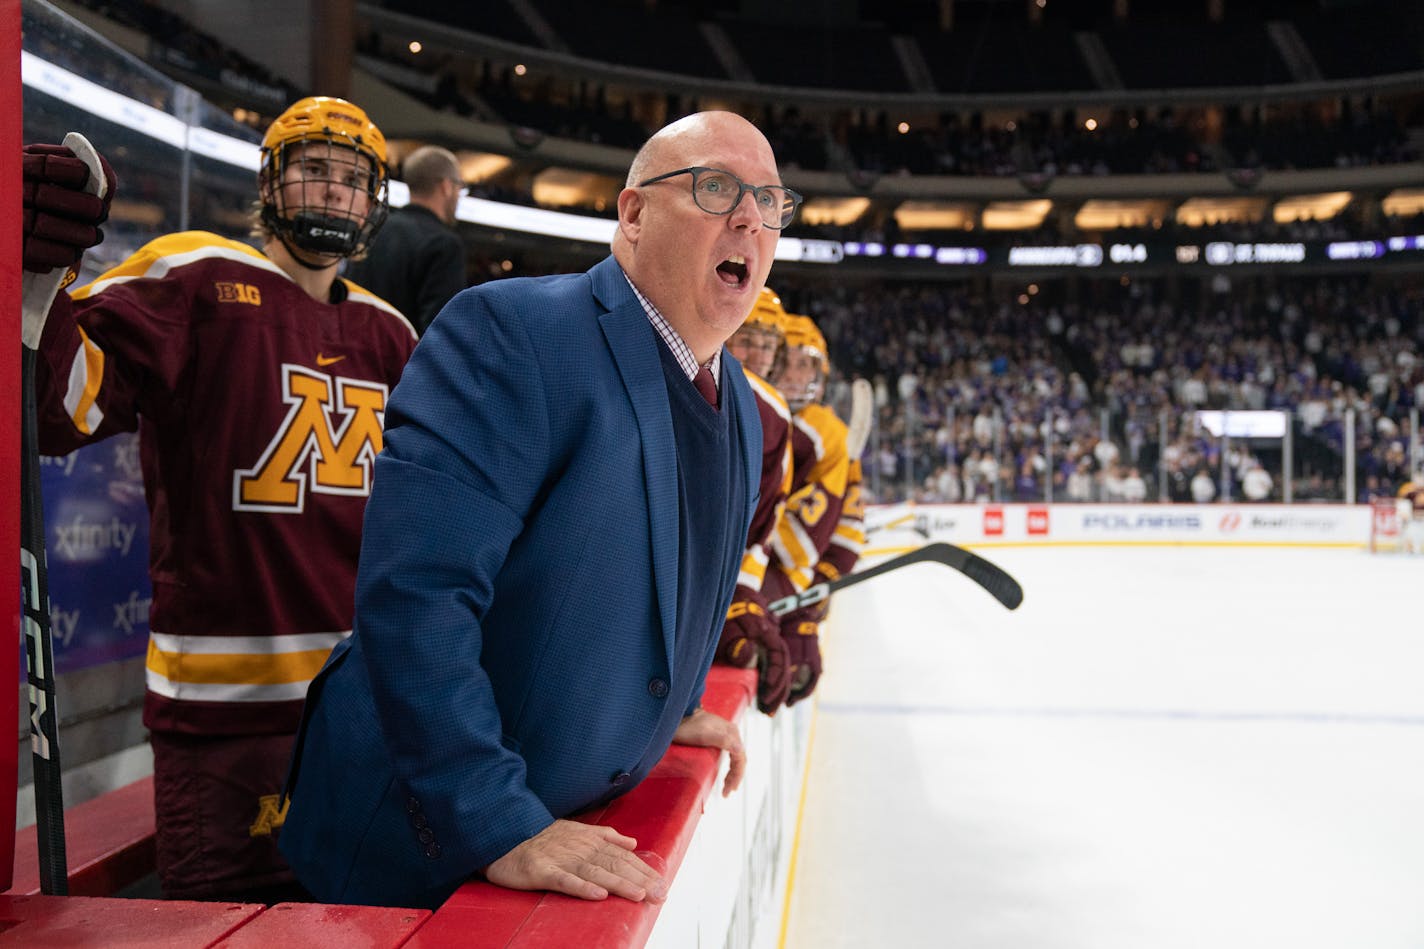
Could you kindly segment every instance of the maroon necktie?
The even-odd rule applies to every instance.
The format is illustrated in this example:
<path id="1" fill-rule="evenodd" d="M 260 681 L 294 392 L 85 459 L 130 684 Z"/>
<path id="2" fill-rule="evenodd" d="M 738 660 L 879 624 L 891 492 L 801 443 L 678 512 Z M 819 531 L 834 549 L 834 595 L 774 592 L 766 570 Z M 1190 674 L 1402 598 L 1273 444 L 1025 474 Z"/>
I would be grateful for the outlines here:
<path id="1" fill-rule="evenodd" d="M 716 386 L 710 370 L 707 366 L 702 366 L 694 378 L 694 384 L 699 392 L 709 404 L 715 408 L 718 404 L 718 395 Z"/>

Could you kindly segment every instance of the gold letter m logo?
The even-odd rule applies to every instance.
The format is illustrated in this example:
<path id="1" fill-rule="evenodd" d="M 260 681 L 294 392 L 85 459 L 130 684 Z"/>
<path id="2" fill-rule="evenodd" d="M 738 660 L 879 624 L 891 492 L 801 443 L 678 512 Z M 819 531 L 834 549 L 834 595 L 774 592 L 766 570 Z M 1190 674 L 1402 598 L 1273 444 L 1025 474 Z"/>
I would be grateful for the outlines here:
<path id="1" fill-rule="evenodd" d="M 283 399 L 292 407 L 254 468 L 234 471 L 234 510 L 297 514 L 303 510 L 308 481 L 313 492 L 325 494 L 369 496 L 372 461 L 382 448 L 382 424 L 388 389 L 384 384 L 329 376 L 298 365 L 283 364 Z M 333 432 L 330 420 L 333 415 L 342 419 L 339 430 Z"/>

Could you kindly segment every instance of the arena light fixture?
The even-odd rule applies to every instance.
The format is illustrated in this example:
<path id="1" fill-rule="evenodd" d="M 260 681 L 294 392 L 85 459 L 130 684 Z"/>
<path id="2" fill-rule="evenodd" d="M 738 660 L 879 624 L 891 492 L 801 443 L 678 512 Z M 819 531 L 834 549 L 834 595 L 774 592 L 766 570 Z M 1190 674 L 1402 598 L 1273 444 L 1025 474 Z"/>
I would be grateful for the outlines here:
<path id="1" fill-rule="evenodd" d="M 827 225 L 844 226 L 854 223 L 862 216 L 871 203 L 868 197 L 844 197 L 842 198 L 819 198 L 806 201 L 802 206 L 799 212 L 801 222 L 809 226 Z"/>
<path id="2" fill-rule="evenodd" d="M 1287 223 L 1305 220 L 1328 220 L 1337 216 L 1353 199 L 1354 195 L 1346 190 L 1326 193 L 1289 196 L 1279 199 L 1272 210 L 1273 220 L 1277 223 Z"/>
<path id="3" fill-rule="evenodd" d="M 531 186 L 532 196 L 537 204 L 544 207 L 572 207 L 593 208 L 600 199 L 607 205 L 616 204 L 618 194 L 622 189 L 623 181 L 607 175 L 552 166 L 534 176 Z"/>
<path id="4" fill-rule="evenodd" d="M 894 210 L 894 218 L 902 231 L 927 230 L 970 230 L 974 225 L 977 208 L 973 204 L 964 202 L 904 201 Z"/>
<path id="5" fill-rule="evenodd" d="M 981 226 L 987 230 L 1029 230 L 1039 228 L 1052 208 L 1052 201 L 1048 199 L 1035 199 L 1022 201 L 1000 201 L 992 202 L 986 206 L 981 216 Z"/>
<path id="6" fill-rule="evenodd" d="M 1226 222 L 1256 222 L 1264 217 L 1267 201 L 1264 197 L 1201 197 L 1187 200 L 1178 207 L 1176 213 L 1176 223 L 1190 227 L 1198 227 Z"/>
<path id="7" fill-rule="evenodd" d="M 1142 228 L 1156 226 L 1169 215 L 1170 203 L 1164 200 L 1120 200 L 1092 199 L 1084 202 L 1073 219 L 1076 227 L 1084 231 L 1110 230 L 1123 227 L 1135 227 Z"/>
<path id="8" fill-rule="evenodd" d="M 1382 209 L 1385 215 L 1391 216 L 1410 217 L 1424 212 L 1424 189 L 1416 188 L 1401 188 L 1393 191 L 1385 197 L 1382 203 Z"/>

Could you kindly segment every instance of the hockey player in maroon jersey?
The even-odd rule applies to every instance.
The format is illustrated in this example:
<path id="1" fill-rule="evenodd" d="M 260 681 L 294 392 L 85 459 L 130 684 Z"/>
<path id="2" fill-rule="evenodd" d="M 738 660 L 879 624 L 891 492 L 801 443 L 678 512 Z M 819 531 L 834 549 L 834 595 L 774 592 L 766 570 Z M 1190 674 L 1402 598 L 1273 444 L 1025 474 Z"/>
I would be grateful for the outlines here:
<path id="1" fill-rule="evenodd" d="M 809 317 L 788 314 L 784 322 L 785 358 L 774 382 L 794 412 L 792 426 L 793 477 L 786 506 L 772 540 L 773 561 L 761 590 L 768 603 L 817 583 L 833 580 L 853 569 L 864 543 L 863 508 L 860 492 L 861 479 L 859 458 L 852 459 L 847 442 L 848 427 L 822 401 L 829 372 L 828 348 L 820 331 Z M 811 695 L 822 673 L 818 626 L 827 613 L 827 600 L 789 612 L 780 619 L 781 632 L 789 651 L 793 671 L 786 704 L 793 704 Z"/>
<path id="2" fill-rule="evenodd" d="M 757 402 L 763 435 L 763 458 L 759 499 L 749 532 L 747 549 L 717 650 L 717 661 L 734 667 L 758 667 L 758 708 L 771 715 L 786 700 L 791 672 L 787 646 L 781 635 L 779 622 L 770 614 L 761 591 L 769 559 L 767 546 L 784 506 L 791 480 L 790 410 L 783 398 L 768 381 L 782 345 L 781 322 L 786 315 L 776 294 L 764 286 L 749 316 L 727 343 L 729 351 L 740 360 Z"/>
<path id="3" fill-rule="evenodd" d="M 336 274 L 342 260 L 362 252 L 386 216 L 387 163 L 384 137 L 361 109 L 339 98 L 299 100 L 270 125 L 262 144 L 255 232 L 262 249 L 206 232 L 161 236 L 75 294 L 25 300 L 25 337 L 37 341 L 41 451 L 58 455 L 118 432 L 138 430 L 151 526 L 150 571 L 153 593 L 144 714 L 154 754 L 158 873 L 168 897 L 273 900 L 300 893 L 275 844 L 284 815 L 280 794 L 306 688 L 334 644 L 350 633 L 361 523 L 388 398 L 416 341 L 411 324 L 392 307 Z M 56 146 L 25 148 L 25 269 L 76 263 L 103 213 L 71 198 L 84 184 L 80 159 Z"/>

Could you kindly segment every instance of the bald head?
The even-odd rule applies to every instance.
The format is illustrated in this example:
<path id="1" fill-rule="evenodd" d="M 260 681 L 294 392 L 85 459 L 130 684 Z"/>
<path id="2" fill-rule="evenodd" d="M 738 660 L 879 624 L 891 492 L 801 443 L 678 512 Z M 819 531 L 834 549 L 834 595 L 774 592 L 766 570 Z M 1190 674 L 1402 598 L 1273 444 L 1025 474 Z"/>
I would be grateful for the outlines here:
<path id="1" fill-rule="evenodd" d="M 634 157 L 625 185 L 631 187 L 664 169 L 661 164 L 677 165 L 676 157 L 664 162 L 664 157 L 710 151 L 723 136 L 742 137 L 759 143 L 764 148 L 766 157 L 774 166 L 775 162 L 770 145 L 759 129 L 744 117 L 731 112 L 712 111 L 693 114 L 674 121 L 651 136 Z"/>
<path id="2" fill-rule="evenodd" d="M 745 190 L 728 212 L 708 213 L 694 200 L 692 167 L 719 169 L 748 186 L 781 185 L 774 154 L 765 136 L 747 119 L 730 112 L 702 112 L 679 119 L 655 133 L 636 154 L 619 201 L 619 224 L 612 241 L 613 254 L 634 285 L 651 301 L 703 361 L 709 359 L 746 317 L 769 272 L 780 231 L 765 227 L 755 200 Z"/>

